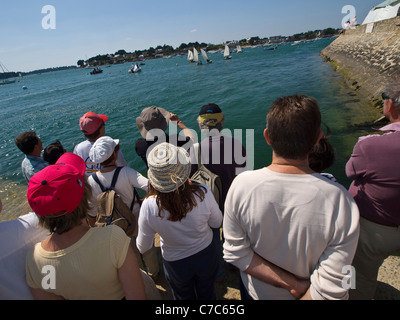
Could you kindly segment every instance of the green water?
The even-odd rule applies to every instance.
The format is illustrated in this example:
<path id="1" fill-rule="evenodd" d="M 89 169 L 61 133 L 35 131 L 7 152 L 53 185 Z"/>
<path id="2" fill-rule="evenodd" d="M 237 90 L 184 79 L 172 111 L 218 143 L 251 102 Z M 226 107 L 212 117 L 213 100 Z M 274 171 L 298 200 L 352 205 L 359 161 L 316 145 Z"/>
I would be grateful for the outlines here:
<path id="1" fill-rule="evenodd" d="M 349 184 L 344 172 L 344 167 L 359 136 L 366 134 L 364 130 L 354 128 L 355 124 L 374 120 L 380 117 L 377 111 L 369 107 L 345 86 L 341 77 L 333 71 L 331 66 L 323 61 L 318 53 L 333 40 L 323 39 L 308 43 L 279 45 L 278 50 L 268 51 L 263 47 L 247 48 L 241 53 L 232 53 L 232 60 L 224 61 L 222 54 L 218 52 L 209 54 L 212 64 L 199 66 L 189 63 L 184 56 L 145 61 L 140 74 L 127 73 L 132 64 L 103 67 L 104 73 L 97 75 L 89 75 L 90 69 L 80 69 L 48 73 L 21 78 L 17 83 L 0 87 L 0 102 L 1 118 L 0 197 L 3 202 L 3 211 L 0 215 L 0 221 L 26 213 L 29 209 L 25 199 L 26 186 L 20 170 L 20 164 L 24 157 L 14 144 L 14 139 L 20 132 L 34 130 L 41 137 L 44 146 L 59 139 L 68 151 L 72 152 L 74 146 L 85 138 L 79 130 L 79 118 L 88 111 L 105 114 L 110 118 L 106 125 L 107 135 L 120 139 L 123 153 L 130 166 L 146 175 L 144 164 L 135 154 L 134 143 L 139 136 L 135 120 L 143 108 L 155 105 L 177 114 L 188 127 L 199 132 L 196 120 L 200 107 L 208 103 L 217 103 L 226 115 L 225 128 L 232 130 L 241 128 L 243 141 L 246 145 L 246 130 L 254 130 L 254 168 L 257 169 L 271 163 L 271 150 L 265 142 L 263 136 L 268 108 L 277 97 L 298 93 L 307 94 L 316 98 L 320 104 L 323 120 L 332 130 L 331 141 L 335 148 L 337 159 L 335 165 L 329 170 L 346 188 Z M 29 89 L 23 90 L 22 85 Z"/>

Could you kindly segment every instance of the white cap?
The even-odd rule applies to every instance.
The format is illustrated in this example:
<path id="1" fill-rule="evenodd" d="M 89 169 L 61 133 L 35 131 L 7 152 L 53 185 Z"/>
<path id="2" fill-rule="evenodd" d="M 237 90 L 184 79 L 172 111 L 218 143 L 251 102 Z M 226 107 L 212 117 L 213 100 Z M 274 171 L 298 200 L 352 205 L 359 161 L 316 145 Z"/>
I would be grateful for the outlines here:
<path id="1" fill-rule="evenodd" d="M 96 140 L 91 149 L 90 148 L 89 156 L 91 160 L 92 161 L 96 163 L 102 163 L 108 159 L 110 158 L 114 151 L 116 146 L 120 143 L 118 139 L 112 139 L 112 138 L 108 136 L 104 136 Z"/>

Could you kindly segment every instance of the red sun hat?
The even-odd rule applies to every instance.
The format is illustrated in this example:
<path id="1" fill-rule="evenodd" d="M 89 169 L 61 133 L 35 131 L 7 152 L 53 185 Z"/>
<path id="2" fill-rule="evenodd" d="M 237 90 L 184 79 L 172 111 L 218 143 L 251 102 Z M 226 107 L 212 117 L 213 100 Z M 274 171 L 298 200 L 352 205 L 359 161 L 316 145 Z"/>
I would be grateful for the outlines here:
<path id="1" fill-rule="evenodd" d="M 83 198 L 85 187 L 84 183 L 85 163 L 81 157 L 71 153 L 66 153 L 60 157 L 55 165 L 51 165 L 38 172 L 30 179 L 27 191 L 27 196 L 29 204 L 34 212 L 43 218 L 48 215 L 59 214 L 58 216 L 65 215 L 74 211 L 79 205 Z"/>
<path id="2" fill-rule="evenodd" d="M 91 111 L 90 111 L 84 115 L 80 118 L 79 124 L 82 131 L 86 134 L 92 134 L 103 124 L 108 120 L 108 116 L 104 115 L 99 115 Z"/>

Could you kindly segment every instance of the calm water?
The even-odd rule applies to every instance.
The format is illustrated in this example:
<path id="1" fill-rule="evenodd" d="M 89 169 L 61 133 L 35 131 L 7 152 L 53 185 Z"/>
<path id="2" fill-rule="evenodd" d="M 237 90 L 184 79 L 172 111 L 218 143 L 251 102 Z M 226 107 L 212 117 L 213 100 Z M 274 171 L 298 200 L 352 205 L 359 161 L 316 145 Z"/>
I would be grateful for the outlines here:
<path id="1" fill-rule="evenodd" d="M 263 139 L 267 111 L 272 102 L 280 96 L 301 93 L 311 95 L 319 101 L 324 121 L 332 130 L 331 141 L 337 152 L 337 161 L 329 171 L 334 174 L 341 183 L 347 187 L 349 183 L 344 173 L 344 166 L 358 137 L 366 132 L 354 128 L 354 125 L 379 118 L 377 111 L 368 107 L 344 86 L 341 77 L 334 73 L 331 66 L 323 61 L 318 53 L 333 40 L 323 39 L 309 43 L 280 45 L 277 51 L 267 51 L 264 47 L 246 48 L 241 54 L 233 53 L 231 61 L 224 61 L 221 52 L 211 53 L 212 64 L 199 66 L 189 63 L 184 56 L 146 61 L 140 74 L 129 74 L 130 63 L 103 68 L 103 74 L 89 75 L 90 69 L 63 71 L 25 77 L 16 83 L 0 87 L 0 102 L 1 118 L 0 197 L 3 202 L 3 212 L 0 216 L 0 221 L 23 214 L 29 211 L 25 198 L 26 186 L 20 170 L 20 164 L 24 157 L 14 144 L 14 139 L 20 132 L 34 130 L 41 137 L 44 146 L 59 139 L 68 151 L 72 152 L 74 146 L 85 138 L 79 130 L 79 118 L 88 111 L 105 114 L 110 118 L 106 125 L 107 135 L 120 139 L 123 153 L 130 166 L 146 175 L 144 164 L 135 155 L 134 142 L 139 136 L 135 120 L 143 108 L 153 105 L 159 106 L 179 115 L 182 121 L 189 127 L 199 132 L 196 119 L 201 106 L 207 103 L 218 103 L 226 116 L 225 129 L 243 129 L 242 142 L 246 143 L 245 129 L 254 129 L 254 167 L 257 169 L 271 163 L 271 151 Z"/>

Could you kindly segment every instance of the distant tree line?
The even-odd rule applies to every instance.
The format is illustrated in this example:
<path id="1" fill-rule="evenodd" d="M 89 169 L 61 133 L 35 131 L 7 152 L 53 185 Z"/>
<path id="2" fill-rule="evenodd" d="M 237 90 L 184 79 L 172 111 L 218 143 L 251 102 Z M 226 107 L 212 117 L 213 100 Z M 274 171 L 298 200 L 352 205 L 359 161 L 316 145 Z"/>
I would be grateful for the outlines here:
<path id="1" fill-rule="evenodd" d="M 198 49 L 203 48 L 207 50 L 219 50 L 223 48 L 224 44 L 211 44 L 195 42 L 188 43 L 183 43 L 178 47 L 174 49 L 173 47 L 169 45 L 157 46 L 156 48 L 152 47 L 146 50 L 137 50 L 133 52 L 127 52 L 123 49 L 119 50 L 113 54 L 98 55 L 87 60 L 80 60 L 76 63 L 79 67 L 108 65 L 109 64 L 117 64 L 137 61 L 143 59 L 151 59 L 164 56 L 179 55 L 186 54 L 188 50 L 194 47 Z M 309 40 L 321 37 L 331 37 L 340 34 L 341 29 L 326 28 L 328 29 L 311 31 L 292 35 L 288 37 L 282 37 L 283 41 L 290 42 L 304 40 Z M 242 46 L 250 45 L 250 46 L 267 43 L 269 42 L 269 38 L 261 38 L 257 36 L 246 39 L 242 39 L 238 41 L 233 41 L 228 44 L 239 44 Z"/>
<path id="2" fill-rule="evenodd" d="M 0 73 L 0 79 L 15 78 L 13 77 L 25 76 L 34 74 L 38 74 L 50 72 L 59 71 L 70 69 L 75 69 L 78 67 L 74 66 L 61 66 L 63 67 L 59 67 L 40 69 L 28 72 L 12 72 Z"/>

